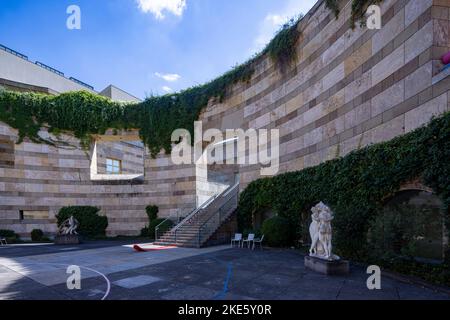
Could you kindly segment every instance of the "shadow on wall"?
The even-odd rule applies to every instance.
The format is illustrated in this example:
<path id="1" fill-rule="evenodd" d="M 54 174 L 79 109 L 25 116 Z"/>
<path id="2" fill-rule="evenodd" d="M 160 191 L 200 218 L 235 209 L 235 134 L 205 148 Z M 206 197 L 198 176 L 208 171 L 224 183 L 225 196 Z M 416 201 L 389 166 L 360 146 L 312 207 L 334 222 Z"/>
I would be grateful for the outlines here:
<path id="1" fill-rule="evenodd" d="M 382 212 L 371 224 L 368 236 L 369 244 L 376 256 L 383 257 L 387 259 L 398 257 L 409 257 L 421 262 L 435 263 L 439 263 L 443 261 L 448 250 L 448 242 L 447 233 L 444 222 L 443 204 L 439 197 L 430 192 L 421 190 L 404 190 L 397 193 L 386 202 Z"/>

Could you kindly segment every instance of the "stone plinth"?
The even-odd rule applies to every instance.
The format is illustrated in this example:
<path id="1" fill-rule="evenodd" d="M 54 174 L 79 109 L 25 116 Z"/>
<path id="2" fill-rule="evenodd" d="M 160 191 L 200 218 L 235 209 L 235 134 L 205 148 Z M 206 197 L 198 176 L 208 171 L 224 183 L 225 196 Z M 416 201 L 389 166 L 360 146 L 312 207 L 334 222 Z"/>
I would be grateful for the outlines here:
<path id="1" fill-rule="evenodd" d="M 68 245 L 79 244 L 81 241 L 81 237 L 78 235 L 57 235 L 56 237 L 55 235 L 54 243 L 57 245 Z"/>
<path id="2" fill-rule="evenodd" d="M 346 260 L 333 260 L 331 261 L 309 256 L 305 256 L 305 267 L 312 270 L 323 274 L 330 275 L 345 275 L 349 274 L 349 262 Z"/>

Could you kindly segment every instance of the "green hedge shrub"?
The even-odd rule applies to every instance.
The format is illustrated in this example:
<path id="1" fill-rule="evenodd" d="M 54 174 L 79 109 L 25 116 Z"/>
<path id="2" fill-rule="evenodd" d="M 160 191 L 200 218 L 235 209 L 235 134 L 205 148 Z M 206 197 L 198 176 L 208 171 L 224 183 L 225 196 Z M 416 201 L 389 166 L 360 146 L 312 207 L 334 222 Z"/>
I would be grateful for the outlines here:
<path id="1" fill-rule="evenodd" d="M 0 230 L 0 237 L 5 238 L 9 244 L 10 243 L 15 242 L 19 240 L 19 235 L 17 234 L 12 230 Z"/>
<path id="2" fill-rule="evenodd" d="M 267 244 L 274 247 L 283 247 L 287 246 L 291 243 L 292 239 L 292 229 L 290 221 L 286 218 L 279 216 L 275 216 L 265 220 L 262 225 L 261 232 L 264 236 Z"/>
<path id="3" fill-rule="evenodd" d="M 253 215 L 269 208 L 290 220 L 291 224 L 295 225 L 297 233 L 306 233 L 310 222 L 310 208 L 321 200 L 327 203 L 335 213 L 333 241 L 336 253 L 344 257 L 360 261 L 370 261 L 368 246 L 368 230 L 373 220 L 381 213 L 386 199 L 396 193 L 402 184 L 420 178 L 423 183 L 432 188 L 444 203 L 444 220 L 449 231 L 450 229 L 450 112 L 434 119 L 426 126 L 387 142 L 371 145 L 352 152 L 345 156 L 300 171 L 286 173 L 274 177 L 260 179 L 252 182 L 240 195 L 238 219 L 240 230 L 251 228 Z M 445 256 L 450 257 L 450 252 Z"/>
<path id="4" fill-rule="evenodd" d="M 56 216 L 58 226 L 60 226 L 64 221 L 72 216 L 79 221 L 79 226 L 77 230 L 78 234 L 88 237 L 101 237 L 105 236 L 107 225 L 108 227 L 108 220 L 106 216 L 102 216 L 98 214 L 100 210 L 99 208 L 88 206 L 73 206 L 62 208 Z"/>
<path id="5" fill-rule="evenodd" d="M 31 232 L 31 240 L 37 242 L 43 241 L 44 239 L 44 234 L 42 230 L 40 229 L 33 229 Z"/>

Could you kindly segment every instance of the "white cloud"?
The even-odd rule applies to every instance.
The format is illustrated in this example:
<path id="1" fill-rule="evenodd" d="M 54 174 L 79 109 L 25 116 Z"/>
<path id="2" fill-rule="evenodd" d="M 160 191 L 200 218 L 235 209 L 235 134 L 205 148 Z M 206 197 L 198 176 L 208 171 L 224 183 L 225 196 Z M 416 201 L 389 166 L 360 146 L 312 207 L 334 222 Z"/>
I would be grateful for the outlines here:
<path id="1" fill-rule="evenodd" d="M 162 74 L 158 72 L 156 72 L 155 75 L 156 76 L 162 79 L 163 79 L 168 82 L 174 82 L 178 81 L 181 77 L 180 75 L 176 74 Z"/>
<path id="2" fill-rule="evenodd" d="M 173 89 L 167 86 L 163 86 L 162 89 L 164 92 L 169 93 L 173 92 Z"/>
<path id="3" fill-rule="evenodd" d="M 177 16 L 182 16 L 183 13 L 186 7 L 186 0 L 137 0 L 139 9 L 145 13 L 151 13 L 157 18 L 155 19 L 161 20 L 165 18 L 164 13 L 170 13 Z"/>
<path id="4" fill-rule="evenodd" d="M 254 41 L 253 47 L 251 51 L 254 53 L 261 51 L 270 41 L 274 36 L 276 32 L 280 29 L 280 27 L 290 19 L 299 15 L 300 13 L 305 14 L 311 9 L 316 2 L 316 0 L 288 0 L 286 5 L 276 12 L 273 12 L 267 15 L 264 20 L 260 23 L 259 32 L 257 36 Z"/>

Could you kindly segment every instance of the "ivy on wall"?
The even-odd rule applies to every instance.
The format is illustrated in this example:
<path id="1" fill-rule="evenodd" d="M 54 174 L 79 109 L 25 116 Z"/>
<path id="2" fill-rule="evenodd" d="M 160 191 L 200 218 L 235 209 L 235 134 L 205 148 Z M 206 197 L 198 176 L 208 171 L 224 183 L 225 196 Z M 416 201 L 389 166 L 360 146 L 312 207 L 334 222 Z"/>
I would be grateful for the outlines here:
<path id="1" fill-rule="evenodd" d="M 352 0 L 351 7 L 351 26 L 353 29 L 358 21 L 363 25 L 365 25 L 364 17 L 367 9 L 370 5 L 380 3 L 384 0 Z M 334 13 L 337 18 L 340 12 L 339 4 L 340 0 L 325 0 L 326 6 Z"/>
<path id="2" fill-rule="evenodd" d="M 310 220 L 310 208 L 318 202 L 323 201 L 330 206 L 335 213 L 333 224 L 334 232 L 334 245 L 338 253 L 347 258 L 362 261 L 371 261 L 367 238 L 369 225 L 380 213 L 386 199 L 399 190 L 402 184 L 419 178 L 443 200 L 444 221 L 450 231 L 450 112 L 438 118 L 435 118 L 426 126 L 387 142 L 376 144 L 352 152 L 347 155 L 301 171 L 288 173 L 269 178 L 260 179 L 250 183 L 240 196 L 238 216 L 240 230 L 251 228 L 253 215 L 272 209 L 279 215 L 290 219 L 300 233 L 305 232 Z M 447 274 L 438 278 L 450 285 L 450 250 L 446 256 L 449 261 L 445 267 Z M 402 264 L 397 265 L 392 260 L 383 264 L 403 271 L 408 269 Z M 425 277 L 430 276 L 419 270 L 418 263 L 414 262 L 411 270 Z M 426 265 L 423 270 L 429 270 Z"/>
<path id="3" fill-rule="evenodd" d="M 296 45 L 300 34 L 297 28 L 301 16 L 297 19 L 293 19 L 284 25 L 273 39 L 260 54 L 255 56 L 245 63 L 237 66 L 223 75 L 203 85 L 196 86 L 182 91 L 178 93 L 161 96 L 151 96 L 141 103 L 119 103 L 100 96 L 83 91 L 66 93 L 55 96 L 50 96 L 34 93 L 22 93 L 0 90 L 0 120 L 19 130 L 19 144 L 26 137 L 37 143 L 53 143 L 40 137 L 38 133 L 41 127 L 47 126 L 50 132 L 57 133 L 64 131 L 70 132 L 80 139 L 82 146 L 87 149 L 90 145 L 91 135 L 96 134 L 103 134 L 108 128 L 119 129 L 139 129 L 141 138 L 148 147 L 152 156 L 156 156 L 163 148 L 168 154 L 171 149 L 171 133 L 178 128 L 186 128 L 193 134 L 193 123 L 197 120 L 202 109 L 207 106 L 210 99 L 215 99 L 220 102 L 224 99 L 231 85 L 241 82 L 249 82 L 255 70 L 255 64 L 260 62 L 265 56 L 269 56 L 279 68 L 283 69 L 296 59 Z"/>
<path id="4" fill-rule="evenodd" d="M 89 148 L 91 134 L 103 134 L 107 128 L 122 129 L 132 128 L 139 129 L 141 138 L 148 147 L 152 156 L 156 156 L 163 148 L 168 154 L 171 149 L 171 133 L 178 128 L 186 128 L 193 134 L 193 124 L 198 118 L 201 111 L 211 99 L 223 100 L 231 86 L 240 82 L 249 82 L 255 70 L 255 65 L 268 55 L 282 72 L 298 57 L 296 51 L 300 36 L 298 25 L 302 17 L 301 15 L 296 19 L 292 19 L 282 27 L 277 34 L 261 53 L 255 56 L 245 63 L 237 66 L 223 75 L 205 84 L 187 89 L 178 93 L 161 96 L 154 96 L 147 98 L 144 102 L 136 104 L 113 102 L 103 97 L 85 92 L 75 92 L 52 96 L 30 93 L 16 93 L 0 90 L 0 120 L 19 130 L 19 144 L 26 137 L 37 143 L 53 143 L 40 137 L 38 133 L 41 127 L 47 126 L 51 132 L 56 133 L 63 131 L 70 131 L 80 140 L 83 147 Z M 363 15 L 363 10 L 369 4 L 380 0 L 353 0 L 352 7 L 352 17 L 356 18 Z M 339 11 L 338 0 L 326 0 L 326 5 L 337 15 Z"/>

